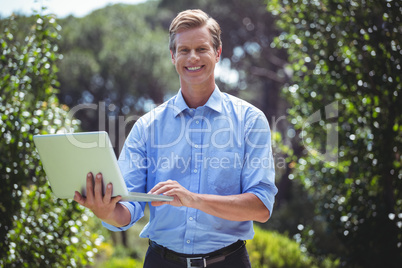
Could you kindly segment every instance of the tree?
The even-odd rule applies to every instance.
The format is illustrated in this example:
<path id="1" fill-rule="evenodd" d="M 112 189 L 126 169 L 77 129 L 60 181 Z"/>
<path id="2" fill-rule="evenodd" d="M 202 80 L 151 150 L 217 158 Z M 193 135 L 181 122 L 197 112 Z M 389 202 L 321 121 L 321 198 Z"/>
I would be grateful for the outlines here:
<path id="1" fill-rule="evenodd" d="M 55 41 L 59 36 L 57 23 L 53 17 L 36 15 L 34 25 L 21 41 L 14 37 L 21 34 L 13 16 L 1 21 L 3 31 L 0 35 L 1 52 L 0 57 L 0 134 L 1 138 L 0 149 L 0 174 L 1 178 L 0 199 L 0 267 L 40 267 L 44 266 L 63 267 L 87 264 L 96 250 L 95 241 L 98 235 L 89 233 L 87 227 L 80 225 L 89 218 L 78 205 L 70 201 L 54 199 L 46 182 L 45 175 L 33 144 L 33 135 L 38 134 L 54 133 L 66 127 L 78 128 L 77 122 L 71 122 L 67 116 L 67 107 L 59 105 L 54 87 L 58 86 L 55 63 L 59 57 Z"/>
<path id="2" fill-rule="evenodd" d="M 154 23 L 158 14 L 154 0 L 143 4 L 133 5 L 116 4 L 96 11 L 83 18 L 69 17 L 60 21 L 62 38 L 59 42 L 60 50 L 63 55 L 63 60 L 59 62 L 60 72 L 60 101 L 72 107 L 83 104 L 93 104 L 94 109 L 81 109 L 74 115 L 81 120 L 83 130 L 88 131 L 103 128 L 108 131 L 113 142 L 115 133 L 119 134 L 120 146 L 125 139 L 126 129 L 119 129 L 117 121 L 125 116 L 142 115 L 155 105 L 163 102 L 168 94 L 179 89 L 178 79 L 168 51 L 168 37 L 166 30 Z M 116 124 L 116 131 L 112 126 Z M 116 148 L 117 154 L 120 148 Z"/>
<path id="3" fill-rule="evenodd" d="M 317 203 L 315 220 L 325 223 L 327 234 L 335 234 L 344 247 L 340 250 L 330 252 L 314 237 L 314 227 L 308 230 L 304 242 L 308 244 L 310 252 L 318 255 L 332 253 L 342 256 L 343 264 L 349 267 L 400 267 L 402 263 L 402 220 L 401 216 L 402 192 L 402 136 L 401 67 L 402 53 L 400 36 L 402 27 L 401 4 L 397 1 L 328 1 L 295 1 L 277 0 L 268 2 L 268 10 L 277 17 L 277 25 L 283 31 L 276 40 L 276 46 L 287 49 L 293 77 L 284 90 L 290 105 L 289 114 L 290 120 L 305 150 L 295 160 L 292 177 L 301 180 Z M 320 110 L 325 104 L 325 109 L 320 115 Z"/>

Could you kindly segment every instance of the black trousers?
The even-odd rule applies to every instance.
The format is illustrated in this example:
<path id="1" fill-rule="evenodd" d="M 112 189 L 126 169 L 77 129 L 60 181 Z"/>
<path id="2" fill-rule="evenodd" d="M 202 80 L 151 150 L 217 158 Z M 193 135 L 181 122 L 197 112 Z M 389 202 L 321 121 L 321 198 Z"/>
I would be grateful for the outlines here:
<path id="1" fill-rule="evenodd" d="M 238 250 L 230 255 L 226 257 L 224 261 L 212 264 L 206 267 L 211 268 L 252 268 L 249 260 L 249 256 L 247 250 L 245 246 L 244 246 Z M 181 264 L 167 260 L 160 254 L 154 250 L 150 247 L 149 247 L 145 257 L 144 268 L 185 268 L 186 266 L 185 264 Z"/>

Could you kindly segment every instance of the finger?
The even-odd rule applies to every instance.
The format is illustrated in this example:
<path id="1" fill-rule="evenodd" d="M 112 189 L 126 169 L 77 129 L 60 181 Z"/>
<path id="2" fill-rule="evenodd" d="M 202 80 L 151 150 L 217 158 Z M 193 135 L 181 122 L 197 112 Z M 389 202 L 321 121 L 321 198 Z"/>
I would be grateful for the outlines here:
<path id="1" fill-rule="evenodd" d="M 86 185 L 86 198 L 92 200 L 94 196 L 93 175 L 91 172 L 87 174 Z"/>
<path id="2" fill-rule="evenodd" d="M 96 175 L 95 182 L 94 192 L 95 200 L 98 201 L 102 201 L 103 197 L 103 182 L 102 175 L 103 174 L 99 173 Z"/>
<path id="3" fill-rule="evenodd" d="M 157 185 L 151 189 L 148 193 L 151 194 L 157 194 L 157 192 L 163 187 L 161 185 Z"/>
<path id="4" fill-rule="evenodd" d="M 149 192 L 151 194 L 152 194 L 162 187 L 162 183 L 159 183 L 153 187 Z"/>
<path id="5" fill-rule="evenodd" d="M 85 202 L 85 198 L 83 197 L 82 196 L 79 192 L 76 191 L 74 197 L 74 201 L 75 201 L 81 205 L 83 206 Z"/>
<path id="6" fill-rule="evenodd" d="M 169 196 L 173 196 L 182 194 L 185 192 L 181 191 L 179 190 L 181 189 L 172 188 L 171 189 L 167 189 L 164 193 L 163 191 L 163 195 Z"/>
<path id="7" fill-rule="evenodd" d="M 177 186 L 177 182 L 176 181 L 168 180 L 169 181 L 161 182 L 159 183 L 152 188 L 149 193 L 154 194 L 159 194 L 163 193 L 169 189 L 175 186 Z"/>
<path id="8" fill-rule="evenodd" d="M 106 191 L 104 196 L 103 198 L 103 202 L 106 203 L 110 203 L 112 195 L 112 190 L 113 188 L 112 183 L 109 183 L 106 187 Z"/>
<path id="9" fill-rule="evenodd" d="M 166 193 L 170 191 L 175 188 L 171 186 L 164 186 L 160 188 L 152 193 L 153 194 L 157 195 L 164 194 L 168 194 Z"/>

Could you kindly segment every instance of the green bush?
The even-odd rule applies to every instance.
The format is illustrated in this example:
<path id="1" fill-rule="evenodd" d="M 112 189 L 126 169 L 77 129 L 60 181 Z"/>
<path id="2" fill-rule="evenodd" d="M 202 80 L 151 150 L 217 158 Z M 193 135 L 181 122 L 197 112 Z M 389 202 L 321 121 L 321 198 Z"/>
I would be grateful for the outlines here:
<path id="1" fill-rule="evenodd" d="M 309 256 L 302 250 L 299 244 L 285 236 L 280 234 L 277 232 L 267 231 L 255 226 L 255 237 L 251 240 L 247 242 L 247 247 L 249 254 L 251 263 L 253 268 L 263 268 L 267 267 L 272 268 L 287 268 L 285 267 L 294 268 L 302 268 L 325 267 L 329 268 L 338 266 L 338 262 L 327 259 L 320 261 Z"/>
<path id="2" fill-rule="evenodd" d="M 136 268 L 142 268 L 143 261 L 139 259 L 136 255 L 135 251 L 133 249 L 127 248 L 121 245 L 114 245 L 104 242 L 98 247 L 99 253 L 96 257 L 96 261 L 95 262 L 94 267 L 115 268 L 123 268 L 127 267 Z"/>
<path id="3" fill-rule="evenodd" d="M 91 216 L 87 211 L 76 205 L 74 201 L 58 199 L 53 196 L 49 187 L 45 186 L 40 186 L 32 185 L 28 187 L 22 187 L 22 197 L 21 201 L 22 209 L 15 213 L 13 227 L 9 232 L 7 238 L 9 245 L 8 256 L 4 263 L 8 267 L 79 267 L 87 265 L 93 262 L 93 258 L 97 252 L 98 235 L 90 230 L 87 222 Z"/>
<path id="4" fill-rule="evenodd" d="M 59 27 L 53 17 L 36 15 L 34 24 L 22 40 L 15 37 L 22 34 L 13 17 L 2 21 L 0 36 L 0 148 L 0 180 L 2 184 L 0 188 L 0 267 L 75 267 L 90 264 L 97 251 L 96 246 L 100 241 L 97 234 L 91 232 L 85 223 L 91 216 L 75 202 L 56 199 L 47 184 L 40 160 L 33 143 L 33 136 L 37 134 L 55 133 L 66 127 L 78 128 L 77 122 L 72 121 L 67 117 L 68 108 L 59 104 L 54 87 L 58 86 L 56 74 L 57 70 L 55 63 L 59 57 L 55 40 L 61 37 L 58 33 Z"/>
<path id="5" fill-rule="evenodd" d="M 102 267 L 107 268 L 142 268 L 142 262 L 139 262 L 134 259 L 128 257 L 122 258 L 118 258 L 114 257 L 104 263 Z"/>

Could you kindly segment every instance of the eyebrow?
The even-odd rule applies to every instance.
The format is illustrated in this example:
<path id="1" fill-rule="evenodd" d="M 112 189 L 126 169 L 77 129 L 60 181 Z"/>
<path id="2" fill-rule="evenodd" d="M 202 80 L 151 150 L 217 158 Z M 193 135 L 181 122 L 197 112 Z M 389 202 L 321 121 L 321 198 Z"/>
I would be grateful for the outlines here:
<path id="1" fill-rule="evenodd" d="M 203 42 L 205 43 L 202 43 L 198 45 L 195 47 L 196 49 L 199 48 L 204 48 L 209 46 L 208 42 Z M 179 45 L 175 48 L 178 50 L 179 49 L 185 48 L 189 48 L 189 46 L 187 45 Z"/>

